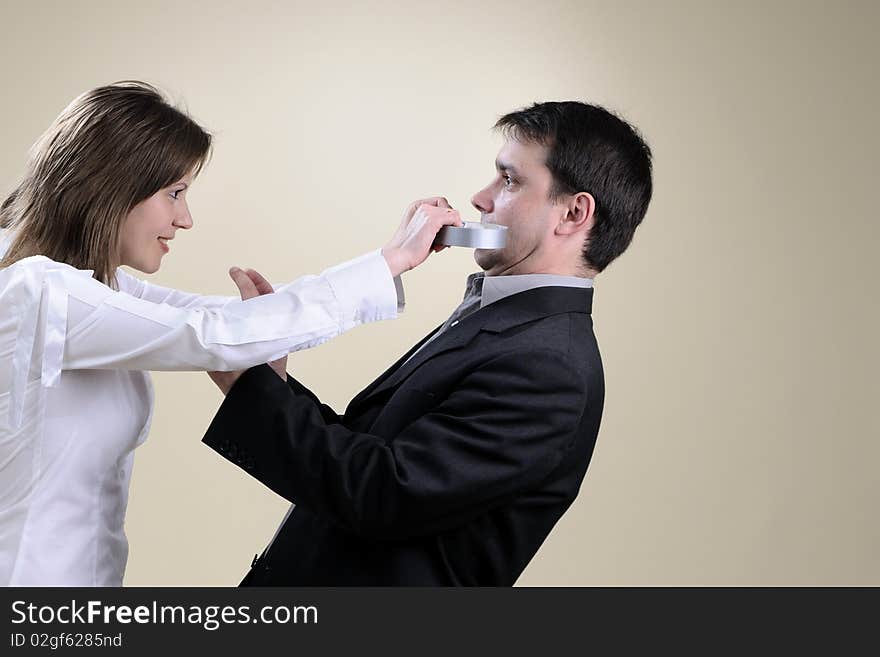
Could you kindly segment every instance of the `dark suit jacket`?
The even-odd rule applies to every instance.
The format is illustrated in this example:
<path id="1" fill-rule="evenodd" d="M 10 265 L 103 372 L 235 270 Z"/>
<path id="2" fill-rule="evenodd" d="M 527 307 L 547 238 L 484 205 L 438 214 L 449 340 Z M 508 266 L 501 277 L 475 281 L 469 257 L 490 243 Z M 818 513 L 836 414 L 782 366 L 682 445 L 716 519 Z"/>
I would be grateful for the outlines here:
<path id="1" fill-rule="evenodd" d="M 267 365 L 248 370 L 233 386 L 202 440 L 296 506 L 266 553 L 253 566 L 243 585 L 512 585 L 577 494 L 590 460 L 600 423 L 604 397 L 603 371 L 591 321 L 592 289 L 544 287 L 506 297 L 464 318 L 401 366 L 421 343 L 353 399 L 341 417 L 295 379 L 281 380 Z"/>

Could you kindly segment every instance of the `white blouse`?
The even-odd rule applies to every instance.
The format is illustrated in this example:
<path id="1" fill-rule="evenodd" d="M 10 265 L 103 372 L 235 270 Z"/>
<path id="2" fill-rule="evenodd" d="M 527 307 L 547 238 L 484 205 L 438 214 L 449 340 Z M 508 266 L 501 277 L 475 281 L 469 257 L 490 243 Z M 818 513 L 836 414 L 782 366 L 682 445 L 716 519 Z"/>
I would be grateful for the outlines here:
<path id="1" fill-rule="evenodd" d="M 314 276 L 303 277 L 269 294 L 243 302 L 235 297 L 205 297 L 159 287 L 117 271 L 118 293 L 94 279 L 90 273 L 36 255 L 0 270 L 0 585 L 121 586 L 129 548 L 123 527 L 135 447 L 145 441 L 151 420 L 153 395 L 148 370 L 240 370 L 325 341 L 357 325 L 397 316 L 400 288 L 378 250 Z"/>

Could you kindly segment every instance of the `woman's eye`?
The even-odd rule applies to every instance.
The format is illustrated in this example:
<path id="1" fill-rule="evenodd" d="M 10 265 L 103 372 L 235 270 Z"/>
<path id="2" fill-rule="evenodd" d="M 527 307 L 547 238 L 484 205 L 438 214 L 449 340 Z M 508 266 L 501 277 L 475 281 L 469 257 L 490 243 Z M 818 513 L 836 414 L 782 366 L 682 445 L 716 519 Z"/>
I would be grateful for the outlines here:
<path id="1" fill-rule="evenodd" d="M 177 200 L 179 198 L 179 194 L 184 190 L 173 190 L 170 195 L 173 199 Z"/>

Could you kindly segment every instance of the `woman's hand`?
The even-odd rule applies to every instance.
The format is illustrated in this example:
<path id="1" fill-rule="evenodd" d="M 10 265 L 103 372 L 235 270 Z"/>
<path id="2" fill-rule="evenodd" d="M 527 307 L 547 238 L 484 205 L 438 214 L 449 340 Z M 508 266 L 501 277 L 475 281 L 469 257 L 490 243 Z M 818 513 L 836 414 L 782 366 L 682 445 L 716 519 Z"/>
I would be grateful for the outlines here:
<path id="1" fill-rule="evenodd" d="M 445 225 L 461 226 L 463 223 L 458 212 L 450 207 L 447 200 L 441 196 L 416 201 L 408 206 L 400 225 L 391 240 L 383 247 L 382 252 L 389 266 L 392 276 L 396 276 L 423 263 L 431 252 L 441 250 L 446 247 L 434 244 L 437 233 Z"/>
<path id="2" fill-rule="evenodd" d="M 243 270 L 233 266 L 228 273 L 237 286 L 243 300 L 266 294 L 272 294 L 274 290 L 269 282 L 258 272 L 252 269 Z M 244 371 L 233 371 L 231 372 L 208 372 L 209 376 L 226 396 L 233 385 Z M 279 359 L 268 363 L 273 370 L 286 382 L 286 375 L 287 355 Z"/>

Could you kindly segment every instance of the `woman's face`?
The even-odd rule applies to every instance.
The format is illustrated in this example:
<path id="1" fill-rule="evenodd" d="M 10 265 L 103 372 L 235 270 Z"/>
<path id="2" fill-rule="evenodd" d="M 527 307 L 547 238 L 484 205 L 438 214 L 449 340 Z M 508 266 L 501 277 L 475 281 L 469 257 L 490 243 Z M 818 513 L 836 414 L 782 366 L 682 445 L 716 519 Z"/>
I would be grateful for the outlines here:
<path id="1" fill-rule="evenodd" d="M 190 229 L 193 224 L 186 199 L 186 193 L 192 181 L 192 174 L 188 175 L 168 187 L 160 190 L 134 207 L 129 213 L 123 224 L 120 249 L 121 265 L 125 265 L 148 274 L 156 272 L 161 264 L 161 258 L 171 249 L 169 244 L 178 229 Z"/>

